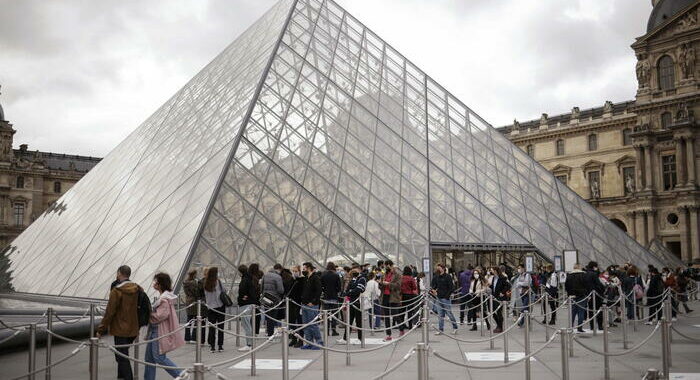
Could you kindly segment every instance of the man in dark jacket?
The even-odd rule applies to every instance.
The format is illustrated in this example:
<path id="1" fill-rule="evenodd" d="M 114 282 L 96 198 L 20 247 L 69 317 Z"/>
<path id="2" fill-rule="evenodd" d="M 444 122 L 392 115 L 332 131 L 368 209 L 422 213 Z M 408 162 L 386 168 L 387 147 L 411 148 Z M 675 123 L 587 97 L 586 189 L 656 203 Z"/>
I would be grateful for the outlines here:
<path id="1" fill-rule="evenodd" d="M 578 325 L 577 332 L 584 332 L 582 325 L 585 320 L 587 303 L 586 298 L 592 289 L 590 280 L 587 278 L 587 274 L 582 269 L 582 265 L 578 263 L 574 265 L 574 270 L 567 275 L 565 286 L 566 291 L 568 296 L 573 297 L 572 304 L 572 327 L 576 325 L 575 322 L 578 317 Z"/>
<path id="2" fill-rule="evenodd" d="M 337 267 L 333 262 L 328 262 L 326 266 L 326 270 L 320 275 L 320 279 L 322 288 L 322 308 L 329 311 L 329 313 L 333 313 L 339 309 L 339 296 L 342 290 L 342 282 L 340 277 L 336 271 Z M 336 329 L 337 322 L 336 319 L 332 319 L 329 328 L 328 335 L 337 336 L 339 335 Z"/>
<path id="3" fill-rule="evenodd" d="M 362 340 L 362 320 L 361 303 L 359 299 L 360 295 L 365 291 L 367 280 L 361 275 L 359 267 L 351 270 L 351 280 L 344 295 L 349 299 L 345 307 L 349 307 L 349 319 L 348 324 L 351 325 L 355 322 L 358 329 L 358 339 Z M 344 344 L 348 338 L 347 333 L 347 329 L 345 329 L 344 338 L 337 342 L 341 344 Z"/>
<path id="4" fill-rule="evenodd" d="M 586 267 L 586 279 L 589 287 L 593 293 L 588 302 L 588 310 L 590 310 L 587 314 L 587 318 L 591 318 L 594 313 L 601 309 L 604 302 L 605 287 L 598 277 L 600 277 L 600 273 L 597 262 L 591 260 Z M 603 314 L 601 312 L 596 315 L 596 319 L 599 330 L 603 330 Z M 590 322 L 590 329 L 593 330 L 593 319 Z"/>
<path id="5" fill-rule="evenodd" d="M 143 290 L 136 284 L 130 281 L 131 270 L 129 266 L 123 265 L 117 269 L 117 284 L 111 289 L 108 302 L 103 319 L 97 329 L 97 336 L 99 337 L 107 333 L 113 336 L 115 345 L 132 344 L 139 332 L 138 315 L 138 293 Z M 119 355 L 115 354 L 117 365 L 117 378 L 122 379 L 129 380 L 133 379 L 132 368 L 129 359 L 123 357 Z M 127 357 L 129 354 L 129 346 L 115 349 Z"/>
<path id="6" fill-rule="evenodd" d="M 310 262 L 303 263 L 303 269 L 302 273 L 306 278 L 301 296 L 302 306 L 302 323 L 306 324 L 310 322 L 318 316 L 322 289 L 320 275 L 315 272 L 315 266 Z M 304 338 L 310 342 L 314 342 L 320 346 L 324 345 L 318 324 L 313 324 L 304 328 Z M 307 344 L 300 348 L 305 349 L 318 350 L 319 348 L 315 346 Z"/>
<path id="7" fill-rule="evenodd" d="M 444 331 L 444 318 L 446 314 L 451 321 L 455 335 L 459 329 L 455 318 L 451 310 L 451 302 L 450 297 L 454 288 L 454 283 L 451 276 L 447 272 L 445 266 L 442 264 L 438 264 L 436 274 L 431 283 L 431 293 L 438 298 L 437 299 L 439 315 L 438 325 L 439 331 L 435 334 L 440 336 Z"/>
<path id="8" fill-rule="evenodd" d="M 493 318 L 496 324 L 496 327 L 493 332 L 495 333 L 499 333 L 503 332 L 504 313 L 507 311 L 502 306 L 502 301 L 510 301 L 510 297 L 508 294 L 511 288 L 508 278 L 504 275 L 499 267 L 492 267 L 491 270 L 492 277 L 490 285 L 490 290 L 491 294 L 498 302 L 498 306 L 495 307 Z"/>
<path id="9" fill-rule="evenodd" d="M 242 316 L 241 320 L 246 336 L 249 337 L 253 336 L 252 319 L 254 305 L 259 305 L 259 294 L 260 296 L 259 285 L 253 279 L 251 274 L 245 267 L 245 271 L 242 265 L 239 269 L 241 273 L 241 280 L 239 285 L 237 301 L 239 308 L 239 312 Z M 246 345 L 238 349 L 240 351 L 247 351 L 251 349 L 252 345 L 252 338 L 246 338 Z M 256 312 L 256 323 L 258 323 L 257 314 Z"/>
<path id="10" fill-rule="evenodd" d="M 647 298 L 647 305 L 649 308 L 649 320 L 644 324 L 652 325 L 654 319 L 659 320 L 662 315 L 662 296 L 665 290 L 663 280 L 657 268 L 651 267 L 649 271 L 649 282 L 646 294 Z"/>

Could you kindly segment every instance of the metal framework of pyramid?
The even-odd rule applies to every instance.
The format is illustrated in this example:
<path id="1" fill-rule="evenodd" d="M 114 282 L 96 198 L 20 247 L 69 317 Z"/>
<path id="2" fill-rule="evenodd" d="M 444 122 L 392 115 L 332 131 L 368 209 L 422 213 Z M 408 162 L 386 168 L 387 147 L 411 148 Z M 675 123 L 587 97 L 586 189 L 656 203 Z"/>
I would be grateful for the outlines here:
<path id="1" fill-rule="evenodd" d="M 530 249 L 549 259 L 567 249 L 578 249 L 581 261 L 598 260 L 601 264 L 631 261 L 641 265 L 662 263 L 413 64 L 331 0 L 282 0 L 230 45 L 126 139 L 12 243 L 5 255 L 10 258 L 7 273 L 12 290 L 20 292 L 104 299 L 117 267 L 125 263 L 133 268 L 132 279 L 146 286 L 156 271 L 170 272 L 179 282 L 189 267 L 217 265 L 227 286 L 234 284 L 239 263 L 259 262 L 263 267 L 279 262 L 287 265 L 309 261 L 321 264 L 327 260 L 363 262 L 371 257 L 386 257 L 402 264 L 418 264 L 436 243 L 480 243 Z"/>

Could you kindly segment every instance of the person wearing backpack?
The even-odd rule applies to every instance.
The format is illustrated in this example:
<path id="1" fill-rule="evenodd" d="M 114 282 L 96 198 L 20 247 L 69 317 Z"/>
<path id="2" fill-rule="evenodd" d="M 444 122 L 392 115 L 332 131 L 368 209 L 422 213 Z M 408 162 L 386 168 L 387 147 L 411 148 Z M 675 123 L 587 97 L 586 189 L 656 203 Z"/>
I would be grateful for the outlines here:
<path id="1" fill-rule="evenodd" d="M 206 274 L 204 282 L 204 292 L 206 304 L 208 311 L 207 319 L 211 325 L 208 332 L 208 342 L 211 352 L 217 352 L 215 351 L 217 341 L 216 337 L 218 337 L 218 351 L 223 352 L 224 333 L 223 332 L 225 316 L 225 306 L 222 300 L 221 294 L 224 293 L 224 289 L 218 278 L 218 267 L 210 267 Z M 216 331 L 218 334 L 214 335 Z"/>
<path id="2" fill-rule="evenodd" d="M 107 306 L 101 322 L 97 329 L 97 338 L 109 333 L 113 336 L 115 345 L 123 345 L 132 344 L 138 335 L 140 325 L 139 322 L 139 297 L 140 293 L 145 294 L 140 286 L 130 281 L 131 270 L 129 266 L 123 265 L 117 269 L 117 280 L 110 292 Z M 132 368 L 129 359 L 115 354 L 117 365 L 117 379 L 132 380 L 133 378 Z M 129 355 L 129 346 L 125 347 L 119 347 L 115 350 L 128 357 Z M 148 303 L 148 297 L 145 298 Z"/>

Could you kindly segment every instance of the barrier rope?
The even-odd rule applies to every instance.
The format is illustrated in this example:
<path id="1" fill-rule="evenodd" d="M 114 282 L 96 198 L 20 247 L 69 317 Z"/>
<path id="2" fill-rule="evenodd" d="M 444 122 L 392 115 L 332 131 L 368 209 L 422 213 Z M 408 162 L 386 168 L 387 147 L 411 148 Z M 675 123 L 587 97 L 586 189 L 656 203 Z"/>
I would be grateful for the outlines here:
<path id="1" fill-rule="evenodd" d="M 662 323 L 657 323 L 654 329 L 648 337 L 643 340 L 637 345 L 627 350 L 619 352 L 614 352 L 606 353 L 595 349 L 587 345 L 580 341 L 578 337 L 574 336 L 573 339 L 575 341 L 584 348 L 591 352 L 604 356 L 623 356 L 631 353 L 637 350 L 647 343 L 655 334 L 658 330 Z"/>
<path id="2" fill-rule="evenodd" d="M 688 340 L 696 342 L 700 342 L 700 338 L 694 338 L 687 335 L 681 332 L 672 324 L 671 327 L 672 330 L 682 337 Z"/>
<path id="3" fill-rule="evenodd" d="M 346 354 L 361 353 L 365 353 L 379 350 L 380 349 L 388 347 L 391 343 L 397 343 L 405 338 L 412 332 L 416 330 L 420 325 L 418 324 L 409 330 L 404 335 L 376 347 L 356 350 L 341 350 L 319 345 L 313 342 L 307 340 L 296 332 L 291 333 L 305 343 L 309 345 L 314 346 L 327 351 Z M 347 337 L 348 339 L 351 337 Z"/>
<path id="4" fill-rule="evenodd" d="M 87 344 L 83 342 L 71 352 L 71 353 L 47 366 L 40 368 L 20 376 L 9 379 L 12 380 L 18 380 L 28 378 L 40 372 L 44 371 L 48 369 L 56 366 L 66 361 L 76 355 L 86 347 L 87 347 Z"/>
<path id="5" fill-rule="evenodd" d="M 27 329 L 25 328 L 20 329 L 22 330 L 17 330 L 11 335 L 1 340 L 0 341 L 0 345 L 12 339 Z"/>
<path id="6" fill-rule="evenodd" d="M 415 352 L 415 348 L 413 348 L 407 352 L 400 361 L 399 361 L 391 367 L 380 374 L 372 378 L 371 380 L 377 380 L 381 379 L 389 374 L 393 372 L 406 362 Z"/>
<path id="7" fill-rule="evenodd" d="M 491 369 L 506 368 L 511 366 L 522 362 L 526 360 L 531 360 L 531 358 L 537 355 L 545 348 L 551 343 L 552 343 L 559 333 L 559 331 L 556 331 L 551 338 L 540 347 L 533 352 L 528 355 L 526 355 L 522 358 L 512 361 L 496 366 L 482 366 L 472 365 L 461 363 L 456 362 L 439 354 L 437 351 L 433 351 L 433 355 L 442 360 L 447 362 L 458 366 L 463 368 L 478 369 Z"/>

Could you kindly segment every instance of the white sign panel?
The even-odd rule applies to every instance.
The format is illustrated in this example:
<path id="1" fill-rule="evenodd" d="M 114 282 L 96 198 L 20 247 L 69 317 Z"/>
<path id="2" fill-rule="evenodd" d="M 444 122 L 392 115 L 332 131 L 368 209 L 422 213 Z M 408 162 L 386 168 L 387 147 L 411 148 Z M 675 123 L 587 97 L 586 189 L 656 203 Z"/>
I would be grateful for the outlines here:
<path id="1" fill-rule="evenodd" d="M 700 373 L 670 373 L 670 375 L 669 379 L 672 380 L 700 380 Z"/>
<path id="2" fill-rule="evenodd" d="M 465 357 L 469 361 L 499 361 L 503 362 L 504 358 L 503 352 L 464 352 Z M 526 356 L 524 352 L 509 352 L 509 361 L 514 361 L 522 359 Z M 531 357 L 529 361 L 536 361 L 535 357 Z"/>
<path id="3" fill-rule="evenodd" d="M 263 370 L 282 370 L 282 359 L 256 359 L 256 369 Z M 295 359 L 289 359 L 289 370 L 301 370 L 307 366 L 313 360 Z M 228 368 L 231 369 L 250 369 L 251 365 L 250 359 L 246 359 Z"/>
<path id="4" fill-rule="evenodd" d="M 564 271 L 569 272 L 573 271 L 574 265 L 579 262 L 578 261 L 578 251 L 576 250 L 565 250 L 563 251 L 564 257 Z"/>

